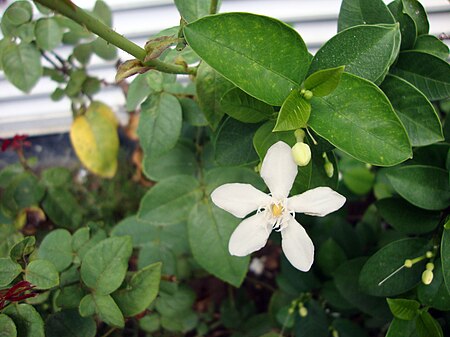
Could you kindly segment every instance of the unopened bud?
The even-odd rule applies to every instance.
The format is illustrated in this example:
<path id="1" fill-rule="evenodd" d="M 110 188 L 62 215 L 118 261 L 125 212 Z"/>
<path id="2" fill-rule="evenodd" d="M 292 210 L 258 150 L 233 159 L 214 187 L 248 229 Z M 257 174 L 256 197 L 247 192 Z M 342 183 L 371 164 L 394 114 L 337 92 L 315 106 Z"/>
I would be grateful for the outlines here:
<path id="1" fill-rule="evenodd" d="M 427 285 L 431 284 L 434 276 L 432 271 L 428 269 L 426 269 L 422 274 L 422 280 L 423 284 Z"/>
<path id="2" fill-rule="evenodd" d="M 324 168 L 327 176 L 330 178 L 332 178 L 334 174 L 334 167 L 332 163 L 328 161 L 324 164 Z"/>
<path id="3" fill-rule="evenodd" d="M 432 262 L 426 264 L 426 270 L 428 270 L 433 271 L 434 269 L 434 263 L 430 263 Z"/>
<path id="4" fill-rule="evenodd" d="M 406 261 L 405 259 L 404 266 L 407 268 L 411 268 L 413 265 L 413 263 L 411 259 L 407 259 Z"/>
<path id="5" fill-rule="evenodd" d="M 296 138 L 297 142 L 303 142 L 306 135 L 305 131 L 302 129 L 297 129 L 296 131 L 295 129 L 294 135 Z"/>
<path id="6" fill-rule="evenodd" d="M 311 100 L 313 96 L 313 93 L 311 91 L 307 90 L 306 89 L 303 95 L 303 97 L 307 100 Z"/>
<path id="7" fill-rule="evenodd" d="M 288 314 L 291 315 L 294 313 L 294 308 L 290 307 L 288 310 Z"/>
<path id="8" fill-rule="evenodd" d="M 427 259 L 428 258 L 432 258 L 434 255 L 432 251 L 427 251 L 426 254 Z"/>
<path id="9" fill-rule="evenodd" d="M 337 330 L 333 330 L 332 332 L 332 336 L 335 337 L 339 337 L 339 334 Z"/>
<path id="10" fill-rule="evenodd" d="M 295 162 L 298 166 L 307 166 L 311 159 L 311 151 L 309 145 L 305 143 L 302 143 L 298 142 L 293 146 L 292 151 L 292 155 Z"/>
<path id="11" fill-rule="evenodd" d="M 307 308 L 302 305 L 299 308 L 299 315 L 302 317 L 306 317 L 308 315 L 308 311 Z"/>

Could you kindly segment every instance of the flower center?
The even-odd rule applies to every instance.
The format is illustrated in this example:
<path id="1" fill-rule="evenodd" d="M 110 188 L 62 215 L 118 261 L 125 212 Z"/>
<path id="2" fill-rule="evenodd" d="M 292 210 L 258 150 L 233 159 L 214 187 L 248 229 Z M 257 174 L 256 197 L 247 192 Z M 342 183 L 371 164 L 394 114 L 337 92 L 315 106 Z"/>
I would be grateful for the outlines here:
<path id="1" fill-rule="evenodd" d="M 284 208 L 282 204 L 281 204 L 275 203 L 277 204 L 272 204 L 271 207 L 272 215 L 275 217 L 279 217 L 283 214 Z"/>

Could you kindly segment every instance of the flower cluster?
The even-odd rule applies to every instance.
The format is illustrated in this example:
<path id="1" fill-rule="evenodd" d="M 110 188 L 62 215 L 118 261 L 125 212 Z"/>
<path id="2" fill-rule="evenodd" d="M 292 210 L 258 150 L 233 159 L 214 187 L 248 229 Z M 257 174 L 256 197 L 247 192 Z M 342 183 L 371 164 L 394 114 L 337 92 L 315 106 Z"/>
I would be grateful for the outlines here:
<path id="1" fill-rule="evenodd" d="M 239 256 L 244 256 L 260 249 L 265 245 L 272 230 L 281 231 L 282 241 L 282 249 L 287 258 L 294 267 L 302 271 L 309 271 L 314 259 L 314 245 L 304 228 L 295 220 L 295 213 L 302 213 L 315 216 L 324 216 L 341 208 L 347 199 L 328 187 L 318 187 L 292 197 L 288 197 L 297 174 L 297 166 L 293 159 L 290 146 L 280 141 L 270 147 L 263 161 L 260 173 L 271 193 L 265 194 L 249 184 L 233 183 L 221 185 L 212 192 L 211 197 L 214 204 L 237 217 L 243 218 L 256 210 L 255 214 L 243 220 L 233 232 L 229 242 L 229 250 L 232 255 Z"/>
<path id="2" fill-rule="evenodd" d="M 28 137 L 28 135 L 16 135 L 11 139 L 4 139 L 2 140 L 1 151 L 4 152 L 9 148 L 16 150 L 23 149 L 23 147 L 27 147 L 31 146 L 31 142 L 26 140 Z"/>

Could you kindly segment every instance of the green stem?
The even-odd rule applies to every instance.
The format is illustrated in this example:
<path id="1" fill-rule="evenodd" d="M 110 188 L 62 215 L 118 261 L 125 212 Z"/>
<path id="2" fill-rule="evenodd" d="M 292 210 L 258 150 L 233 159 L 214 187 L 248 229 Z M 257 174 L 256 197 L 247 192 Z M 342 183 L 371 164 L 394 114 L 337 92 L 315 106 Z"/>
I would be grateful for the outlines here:
<path id="1" fill-rule="evenodd" d="M 69 0 L 34 0 L 34 1 L 51 9 L 71 19 L 108 42 L 132 55 L 143 62 L 146 56 L 146 51 L 142 48 L 118 33 L 74 4 Z M 178 65 L 170 64 L 157 60 L 150 60 L 144 64 L 162 72 L 181 74 L 194 74 L 196 69 L 188 68 Z"/>
<path id="2" fill-rule="evenodd" d="M 215 14 L 217 13 L 218 5 L 218 0 L 211 0 L 210 10 L 209 13 L 211 14 Z"/>

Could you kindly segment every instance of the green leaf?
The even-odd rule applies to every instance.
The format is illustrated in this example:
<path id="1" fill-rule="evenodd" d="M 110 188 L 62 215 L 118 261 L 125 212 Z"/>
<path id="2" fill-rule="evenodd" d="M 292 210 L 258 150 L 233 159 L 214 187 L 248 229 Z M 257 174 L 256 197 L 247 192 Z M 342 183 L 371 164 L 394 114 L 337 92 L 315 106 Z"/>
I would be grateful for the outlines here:
<path id="1" fill-rule="evenodd" d="M 314 300 L 309 300 L 306 305 L 308 312 L 307 317 L 302 317 L 296 314 L 295 335 L 297 337 L 308 337 L 312 336 L 317 337 L 328 337 L 329 335 L 327 316 L 324 310 L 319 303 Z"/>
<path id="2" fill-rule="evenodd" d="M 424 94 L 408 82 L 397 76 L 387 75 L 381 86 L 381 88 L 387 96 L 406 129 L 409 138 L 411 142 L 412 146 L 422 146 L 427 145 L 444 140 L 441 123 L 439 118 L 433 106 L 428 100 Z"/>
<path id="3" fill-rule="evenodd" d="M 80 63 L 84 65 L 88 64 L 92 55 L 93 51 L 93 47 L 91 43 L 87 43 L 83 44 L 80 44 L 76 46 L 73 50 L 73 55 Z M 128 98 L 127 96 L 127 100 L 128 102 Z"/>
<path id="4" fill-rule="evenodd" d="M 101 58 L 105 60 L 115 60 L 117 57 L 117 48 L 113 45 L 103 39 L 103 38 L 99 37 L 93 41 L 92 44 L 92 49 L 95 54 Z"/>
<path id="5" fill-rule="evenodd" d="M 299 89 L 293 89 L 284 102 L 278 115 L 277 121 L 273 131 L 283 131 L 294 130 L 306 127 L 311 111 L 311 104 L 302 94 Z"/>
<path id="6" fill-rule="evenodd" d="M 128 267 L 128 261 L 132 252 L 132 243 L 130 237 L 114 237 L 103 240 L 91 248 L 86 254 L 81 265 L 81 277 L 84 283 L 99 295 L 106 295 L 111 293 L 119 287 L 125 277 Z"/>
<path id="7" fill-rule="evenodd" d="M 442 235 L 441 244 L 441 248 L 442 268 L 444 281 L 447 288 L 447 292 L 450 293 L 450 228 L 444 227 L 444 230 Z"/>
<path id="8" fill-rule="evenodd" d="M 45 325 L 46 337 L 95 337 L 97 329 L 95 322 L 92 318 L 84 318 L 79 315 L 78 310 L 64 310 L 50 315 L 46 320 Z"/>
<path id="9" fill-rule="evenodd" d="M 52 231 L 45 237 L 40 246 L 38 252 L 37 257 L 43 259 L 50 261 L 54 264 L 58 272 L 60 272 L 67 268 L 72 262 L 72 236 L 67 230 L 63 229 L 57 229 Z"/>
<path id="10" fill-rule="evenodd" d="M 433 272 L 434 276 L 431 284 L 427 285 L 422 283 L 418 286 L 417 291 L 418 300 L 424 305 L 438 310 L 445 311 L 450 311 L 450 294 L 447 289 L 443 276 L 443 271 L 441 262 L 441 258 L 437 258 L 434 262 L 434 267 Z"/>
<path id="11" fill-rule="evenodd" d="M 417 28 L 417 35 L 419 36 L 424 34 L 428 34 L 429 30 L 429 25 L 427 15 L 425 10 L 419 1 L 415 0 L 402 0 L 404 12 L 409 15 L 414 21 Z"/>
<path id="12" fill-rule="evenodd" d="M 71 171 L 67 168 L 61 167 L 52 167 L 54 168 L 49 168 L 41 172 L 41 182 L 49 187 L 58 187 L 70 185 L 72 181 L 72 175 Z"/>
<path id="13" fill-rule="evenodd" d="M 193 149 L 182 142 L 179 142 L 175 147 L 159 157 L 148 156 L 144 155 L 143 164 L 143 170 L 146 176 L 153 181 L 159 181 L 172 176 L 185 174 L 186 175 L 192 175 L 195 173 L 197 166 L 195 155 Z"/>
<path id="14" fill-rule="evenodd" d="M 390 325 L 386 335 L 386 337 L 418 337 L 416 333 L 416 327 L 415 320 L 408 321 L 396 318 L 394 318 Z"/>
<path id="15" fill-rule="evenodd" d="M 127 95 L 126 108 L 127 111 L 135 111 L 146 97 L 155 91 L 150 87 L 149 82 L 149 73 L 153 71 L 149 71 L 149 72 L 142 74 L 137 75 L 130 83 Z"/>
<path id="16" fill-rule="evenodd" d="M 59 277 L 58 272 L 52 262 L 45 260 L 34 260 L 28 264 L 25 271 L 25 280 L 36 286 L 36 289 L 41 289 L 46 290 L 55 287 L 59 285 Z"/>
<path id="17" fill-rule="evenodd" d="M 158 293 L 161 276 L 161 263 L 154 263 L 134 273 L 130 281 L 124 289 L 120 289 L 111 295 L 121 310 L 125 317 L 129 317 L 134 316 L 144 311 L 155 299 Z"/>
<path id="18" fill-rule="evenodd" d="M 33 12 L 30 2 L 26 1 L 16 1 L 9 6 L 4 13 L 4 18 L 6 18 L 12 25 L 19 26 L 31 20 Z"/>
<path id="19" fill-rule="evenodd" d="M 385 198 L 377 201 L 376 206 L 380 214 L 386 221 L 386 222 L 399 231 L 406 234 L 422 234 L 430 232 L 436 228 L 440 220 L 440 212 L 424 210 L 416 207 L 407 202 L 404 199 L 392 197 L 390 198 Z"/>
<path id="20" fill-rule="evenodd" d="M 168 178 L 161 181 L 149 190 L 141 200 L 138 216 L 139 219 L 160 225 L 164 225 L 179 223 L 186 220 L 189 212 L 202 195 L 199 183 L 193 176 L 180 175 Z"/>
<path id="21" fill-rule="evenodd" d="M 346 255 L 344 251 L 332 238 L 328 238 L 319 248 L 317 253 L 316 260 L 318 266 L 325 275 L 331 276 L 336 269 L 347 259 Z"/>
<path id="22" fill-rule="evenodd" d="M 275 125 L 275 121 L 269 121 L 264 124 L 260 126 L 254 135 L 253 140 L 253 144 L 256 151 L 260 159 L 263 160 L 265 156 L 267 151 L 272 145 L 281 140 L 288 144 L 292 147 L 296 142 L 294 132 L 273 132 Z"/>
<path id="23" fill-rule="evenodd" d="M 140 139 L 140 143 L 146 156 L 158 157 L 167 152 L 175 146 L 180 135 L 182 123 L 182 112 L 180 104 L 176 97 L 165 93 L 162 93 L 149 96 L 145 102 L 141 106 L 141 115 L 138 130 L 138 135 Z"/>
<path id="24" fill-rule="evenodd" d="M 338 85 L 343 72 L 344 72 L 345 66 L 340 66 L 340 67 L 328 69 L 320 70 L 312 74 L 305 80 L 304 85 L 305 89 L 310 90 L 315 96 L 322 97 L 328 95 L 335 90 Z"/>
<path id="25" fill-rule="evenodd" d="M 443 330 L 442 332 L 442 327 L 440 325 L 427 311 L 423 311 L 420 315 L 416 320 L 416 325 L 417 333 L 419 337 L 444 337 Z"/>
<path id="26" fill-rule="evenodd" d="M 191 308 L 195 301 L 196 296 L 192 289 L 182 284 L 174 294 L 169 294 L 165 292 L 162 292 L 155 302 L 155 306 L 157 310 L 161 315 L 171 317 L 176 317 L 181 313 L 185 312 Z"/>
<path id="27" fill-rule="evenodd" d="M 13 320 L 8 316 L 4 314 L 0 314 L 0 326 L 2 329 L 1 336 L 4 337 L 17 337 L 17 330 Z"/>
<path id="28" fill-rule="evenodd" d="M 420 51 L 431 54 L 446 61 L 449 56 L 449 47 L 442 41 L 433 35 L 420 35 L 417 39 L 414 45 L 414 50 Z"/>
<path id="29" fill-rule="evenodd" d="M 105 24 L 110 27 L 112 26 L 112 14 L 110 9 L 106 2 L 101 0 L 97 0 L 94 6 L 93 10 L 93 14 Z"/>
<path id="30" fill-rule="evenodd" d="M 374 184 L 375 178 L 375 174 L 365 167 L 358 166 L 356 167 L 352 167 L 342 171 L 343 180 L 344 184 L 348 187 L 350 191 L 358 195 L 364 195 L 368 193 L 372 190 Z"/>
<path id="31" fill-rule="evenodd" d="M 34 28 L 34 34 L 35 32 L 37 46 L 42 49 L 47 51 L 52 50 L 59 46 L 62 41 L 63 31 L 56 20 L 52 18 L 43 18 L 38 20 L 37 20 L 36 24 Z"/>
<path id="32" fill-rule="evenodd" d="M 228 250 L 228 242 L 231 235 L 240 220 L 228 213 L 218 208 L 208 201 L 198 203 L 189 214 L 188 225 L 189 240 L 191 247 L 192 253 L 197 263 L 210 273 L 223 280 L 237 287 L 239 287 L 243 281 L 248 269 L 249 257 L 241 257 L 231 256 Z"/>
<path id="33" fill-rule="evenodd" d="M 185 22 L 191 22 L 196 20 L 209 14 L 210 14 L 210 10 L 211 2 L 210 0 L 193 0 L 189 1 L 183 0 L 175 0 L 175 4 L 182 17 L 187 21 Z M 219 5 L 220 7 L 220 0 Z"/>
<path id="34" fill-rule="evenodd" d="M 247 94 L 240 89 L 235 87 L 226 92 L 220 101 L 221 107 L 228 115 L 237 120 L 246 123 L 257 123 L 269 119 L 274 112 L 271 106 Z"/>
<path id="35" fill-rule="evenodd" d="M 199 105 L 203 112 L 212 129 L 215 130 L 225 113 L 225 112 L 221 105 L 221 100 L 224 94 L 229 90 L 234 87 L 234 85 L 218 73 L 205 62 L 201 62 L 197 72 L 196 83 L 196 92 Z"/>
<path id="36" fill-rule="evenodd" d="M 305 44 L 302 39 L 294 29 L 279 21 L 272 18 L 245 13 L 227 13 L 205 17 L 190 24 L 184 28 L 184 34 L 187 41 L 194 51 L 214 69 L 250 95 L 271 105 L 281 105 L 292 89 L 298 86 L 305 76 L 309 65 L 309 56 Z M 279 57 L 280 55 L 296 55 L 293 57 Z"/>
<path id="37" fill-rule="evenodd" d="M 254 164 L 257 162 L 258 158 L 253 146 L 253 136 L 259 126 L 258 124 L 252 124 L 242 123 L 232 118 L 228 118 L 221 126 L 217 133 L 214 146 L 215 148 L 215 157 L 216 163 L 220 166 L 240 166 Z"/>
<path id="38" fill-rule="evenodd" d="M 340 149 L 361 161 L 380 166 L 390 166 L 400 163 L 412 155 L 410 143 L 404 128 L 394 111 L 390 103 L 382 91 L 371 82 L 350 74 L 344 73 L 338 86 L 330 95 L 322 98 L 312 97 L 312 113 L 309 120 L 310 127 L 321 136 Z"/>
<path id="39" fill-rule="evenodd" d="M 440 210 L 446 208 L 450 204 L 449 178 L 448 171 L 435 167 L 420 165 L 407 165 L 409 166 L 398 167 L 391 169 L 387 172 L 387 176 L 395 191 L 401 195 L 405 199 L 415 206 L 429 210 Z"/>
<path id="40" fill-rule="evenodd" d="M 404 293 L 413 288 L 420 282 L 421 276 L 425 265 L 425 261 L 419 262 L 415 264 L 410 268 L 398 269 L 403 266 L 406 259 L 413 259 L 424 254 L 426 250 L 427 241 L 417 238 L 409 238 L 396 241 L 386 245 L 369 258 L 361 271 L 359 282 L 361 289 L 368 294 L 376 296 L 393 296 Z"/>
<path id="41" fill-rule="evenodd" d="M 70 191 L 63 187 L 57 187 L 55 188 L 49 188 L 43 201 L 42 206 L 47 216 L 57 225 L 65 228 L 72 229 L 79 227 L 82 221 L 84 211 Z"/>
<path id="42" fill-rule="evenodd" d="M 309 71 L 310 74 L 323 69 L 333 68 L 341 66 L 345 66 L 345 71 L 364 78 L 376 83 L 381 83 L 389 68 L 395 60 L 399 50 L 401 37 L 398 25 L 394 24 L 392 25 L 366 25 L 353 27 L 340 32 L 325 43 L 314 56 Z"/>
<path id="43" fill-rule="evenodd" d="M 367 259 L 360 257 L 346 262 L 339 266 L 339 267 L 334 274 L 334 278 L 336 286 L 342 296 L 350 303 L 363 312 L 376 317 L 389 318 L 391 315 L 385 300 L 384 299 L 371 296 L 362 291 L 358 283 L 358 279 L 357 275 L 359 275 Z"/>
<path id="44" fill-rule="evenodd" d="M 63 287 L 59 293 L 58 293 L 55 301 L 57 306 L 63 309 L 67 309 L 78 308 L 81 300 L 86 294 L 86 291 L 83 289 L 81 284 L 77 282 L 77 284 L 70 285 Z M 63 283 L 62 276 L 60 283 Z"/>
<path id="45" fill-rule="evenodd" d="M 16 326 L 17 330 L 17 336 L 24 337 L 45 337 L 44 332 L 44 323 L 40 315 L 32 305 L 26 304 L 19 304 L 15 305 L 11 305 L 4 309 L 3 313 L 9 316 L 14 322 Z"/>
<path id="46" fill-rule="evenodd" d="M 85 227 L 81 228 L 76 231 L 75 232 L 72 237 L 72 248 L 73 252 L 77 253 L 89 240 L 90 238 L 90 230 L 88 227 Z"/>
<path id="47" fill-rule="evenodd" d="M 450 65 L 445 61 L 431 54 L 419 51 L 405 51 L 400 53 L 398 60 L 394 67 L 390 70 L 393 74 L 401 77 L 411 83 L 426 95 L 431 101 L 444 99 L 450 96 Z"/>
<path id="48" fill-rule="evenodd" d="M 103 322 L 114 327 L 123 328 L 125 323 L 123 315 L 119 308 L 113 299 L 110 295 L 100 295 L 96 293 L 92 293 L 85 296 L 80 303 L 79 312 L 82 317 L 87 317 L 93 315 L 95 312 Z"/>
<path id="49" fill-rule="evenodd" d="M 358 324 L 348 319 L 338 318 L 331 323 L 331 326 L 338 332 L 339 336 L 340 337 L 367 337 L 368 333 Z"/>
<path id="50" fill-rule="evenodd" d="M 340 9 L 338 21 L 338 32 L 339 32 L 350 27 L 366 24 L 393 24 L 395 21 L 391 13 L 382 0 L 343 0 Z"/>
<path id="51" fill-rule="evenodd" d="M 419 313 L 420 303 L 414 300 L 404 299 L 396 299 L 386 298 L 387 302 L 392 313 L 396 318 L 404 320 L 412 320 L 417 317 Z"/>
<path id="52" fill-rule="evenodd" d="M 12 84 L 24 92 L 29 93 L 39 80 L 43 73 L 40 57 L 42 56 L 34 45 L 22 43 L 20 44 L 10 43 L 2 52 L 2 64 L 5 75 Z"/>
<path id="53" fill-rule="evenodd" d="M 21 173 L 10 178 L 2 194 L 1 205 L 13 213 L 12 216 L 16 216 L 17 213 L 24 208 L 37 205 L 41 200 L 45 192 L 44 188 L 40 185 L 38 179 L 33 175 L 29 173 Z"/>
<path id="54" fill-rule="evenodd" d="M 230 167 L 228 168 L 214 168 L 206 172 L 204 179 L 205 185 L 205 191 L 208 196 L 213 190 L 221 185 L 228 183 L 245 183 L 250 184 L 260 190 L 264 190 L 266 186 L 261 177 L 253 170 L 247 168 L 235 167 Z"/>
<path id="55" fill-rule="evenodd" d="M 35 243 L 36 241 L 34 236 L 27 236 L 18 242 L 14 244 L 9 252 L 9 257 L 10 255 L 11 260 L 15 261 L 23 259 L 25 257 L 33 252 L 35 248 Z"/>
<path id="56" fill-rule="evenodd" d="M 412 48 L 416 40 L 417 33 L 417 29 L 416 25 L 414 21 L 403 9 L 403 5 L 402 0 L 395 0 L 388 4 L 388 7 L 395 19 L 400 25 L 401 37 L 401 50 L 408 50 Z"/>
<path id="57" fill-rule="evenodd" d="M 9 258 L 0 258 L 0 286 L 3 287 L 9 285 L 22 271 L 22 269 L 20 265 Z"/>
<path id="58" fill-rule="evenodd" d="M 193 99 L 183 97 L 178 98 L 182 108 L 183 114 L 183 120 L 187 122 L 193 126 L 207 126 L 208 122 L 205 116 L 198 103 Z"/>

